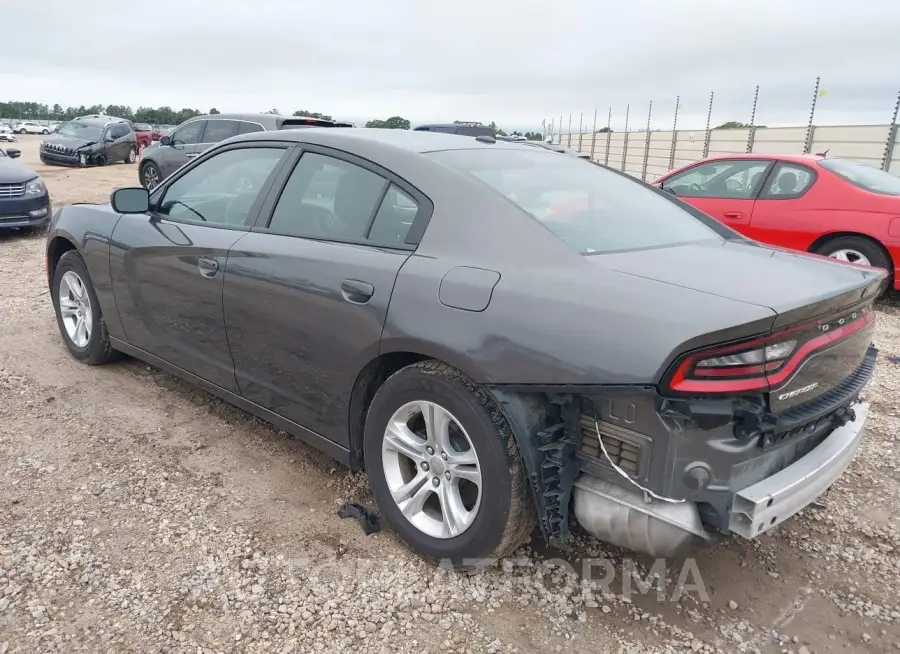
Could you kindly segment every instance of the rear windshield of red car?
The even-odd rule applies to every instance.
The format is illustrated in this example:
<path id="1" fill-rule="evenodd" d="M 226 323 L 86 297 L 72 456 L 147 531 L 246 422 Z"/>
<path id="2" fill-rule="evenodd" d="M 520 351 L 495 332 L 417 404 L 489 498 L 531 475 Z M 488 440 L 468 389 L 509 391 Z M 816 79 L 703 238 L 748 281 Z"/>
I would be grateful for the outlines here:
<path id="1" fill-rule="evenodd" d="M 900 196 L 900 178 L 884 171 L 849 159 L 824 159 L 819 161 L 820 166 L 832 172 L 855 186 L 874 193 L 885 195 Z"/>
<path id="2" fill-rule="evenodd" d="M 540 222 L 569 246 L 584 255 L 667 246 L 691 242 L 722 239 L 734 235 L 711 219 L 706 222 L 680 206 L 677 201 L 624 175 L 575 157 L 562 156 L 555 152 L 524 147 L 520 149 L 473 149 L 436 151 L 425 154 L 436 162 L 471 176 L 500 194 Z"/>

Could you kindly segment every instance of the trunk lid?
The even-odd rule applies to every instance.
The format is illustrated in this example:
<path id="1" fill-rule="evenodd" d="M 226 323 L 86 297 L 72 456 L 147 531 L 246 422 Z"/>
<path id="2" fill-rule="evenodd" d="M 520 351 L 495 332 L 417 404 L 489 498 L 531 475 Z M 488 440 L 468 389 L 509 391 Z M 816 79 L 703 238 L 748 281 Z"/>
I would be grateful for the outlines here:
<path id="1" fill-rule="evenodd" d="M 881 269 L 850 265 L 814 255 L 769 247 L 746 241 L 711 241 L 650 250 L 615 253 L 594 257 L 598 265 L 621 272 L 771 309 L 775 314 L 771 328 L 774 333 L 787 329 L 785 340 L 795 340 L 803 355 L 800 363 L 787 374 L 769 375 L 770 409 L 779 414 L 819 397 L 833 397 L 835 402 L 844 401 L 839 389 L 863 364 L 875 333 L 872 305 L 889 276 Z"/>

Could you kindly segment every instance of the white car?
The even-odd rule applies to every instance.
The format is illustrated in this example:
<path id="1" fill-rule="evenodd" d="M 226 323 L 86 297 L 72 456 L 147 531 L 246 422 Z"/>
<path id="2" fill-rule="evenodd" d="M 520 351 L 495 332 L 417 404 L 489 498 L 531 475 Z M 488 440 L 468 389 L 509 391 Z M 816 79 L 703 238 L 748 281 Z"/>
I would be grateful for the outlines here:
<path id="1" fill-rule="evenodd" d="M 12 129 L 9 125 L 5 124 L 0 124 L 0 141 L 15 142 L 16 138 Z"/>
<path id="2" fill-rule="evenodd" d="M 13 131 L 19 134 L 50 134 L 50 128 L 45 125 L 41 125 L 35 122 L 25 121 L 27 122 L 21 122 L 13 126 Z"/>

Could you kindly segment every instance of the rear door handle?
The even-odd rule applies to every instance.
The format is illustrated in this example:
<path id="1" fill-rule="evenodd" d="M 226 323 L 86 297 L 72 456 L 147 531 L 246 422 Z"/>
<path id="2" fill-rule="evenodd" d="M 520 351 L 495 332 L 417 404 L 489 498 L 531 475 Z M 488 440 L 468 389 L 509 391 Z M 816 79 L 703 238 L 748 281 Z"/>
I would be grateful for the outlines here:
<path id="1" fill-rule="evenodd" d="M 341 287 L 343 297 L 347 301 L 356 304 L 365 304 L 370 300 L 374 293 L 374 287 L 369 283 L 357 280 L 347 279 L 342 282 Z"/>
<path id="2" fill-rule="evenodd" d="M 736 211 L 724 212 L 724 217 L 730 219 L 741 219 L 745 216 L 743 212 Z"/>
<path id="3" fill-rule="evenodd" d="M 219 265 L 215 259 L 201 257 L 198 261 L 198 267 L 200 274 L 206 277 L 214 277 L 217 273 Z"/>

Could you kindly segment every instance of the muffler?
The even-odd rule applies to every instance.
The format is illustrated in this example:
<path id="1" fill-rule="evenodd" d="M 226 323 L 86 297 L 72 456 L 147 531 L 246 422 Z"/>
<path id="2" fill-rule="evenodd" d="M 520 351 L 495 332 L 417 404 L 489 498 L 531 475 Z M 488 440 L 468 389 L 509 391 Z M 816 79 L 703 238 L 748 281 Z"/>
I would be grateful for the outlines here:
<path id="1" fill-rule="evenodd" d="M 677 503 L 672 503 L 654 499 L 648 503 L 640 491 L 622 487 L 587 474 L 582 474 L 575 480 L 573 492 L 573 508 L 576 519 L 589 534 L 603 541 L 637 552 L 660 558 L 685 556 L 699 546 L 710 542 L 710 537 L 703 527 L 696 503 L 688 501 Z"/>

